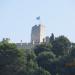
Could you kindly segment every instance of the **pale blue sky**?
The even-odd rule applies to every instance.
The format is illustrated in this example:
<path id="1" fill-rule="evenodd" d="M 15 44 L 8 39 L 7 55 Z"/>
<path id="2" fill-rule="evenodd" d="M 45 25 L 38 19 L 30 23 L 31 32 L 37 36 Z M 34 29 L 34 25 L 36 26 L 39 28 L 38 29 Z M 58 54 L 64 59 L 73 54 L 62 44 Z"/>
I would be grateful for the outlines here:
<path id="1" fill-rule="evenodd" d="M 28 42 L 30 41 L 31 29 L 32 26 L 38 23 L 36 19 L 37 16 L 40 16 L 43 24 L 45 24 L 46 30 L 46 35 L 50 36 L 51 33 L 54 33 L 55 35 L 56 36 L 63 35 L 67 36 L 70 40 L 75 42 L 75 0 L 0 0 L 0 39 L 1 41 L 3 37 L 7 38 L 6 37 L 11 39 L 12 41 L 16 42 L 20 42 L 21 38 L 23 41 L 24 42 Z"/>

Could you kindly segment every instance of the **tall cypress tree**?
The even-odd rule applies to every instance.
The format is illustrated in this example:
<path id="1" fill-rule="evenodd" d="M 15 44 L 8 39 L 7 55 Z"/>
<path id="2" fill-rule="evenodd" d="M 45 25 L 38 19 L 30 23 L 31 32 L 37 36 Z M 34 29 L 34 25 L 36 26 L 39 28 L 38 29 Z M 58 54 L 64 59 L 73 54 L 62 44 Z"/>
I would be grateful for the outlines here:
<path id="1" fill-rule="evenodd" d="M 50 43 L 53 44 L 54 40 L 54 34 L 52 33 L 50 37 Z"/>

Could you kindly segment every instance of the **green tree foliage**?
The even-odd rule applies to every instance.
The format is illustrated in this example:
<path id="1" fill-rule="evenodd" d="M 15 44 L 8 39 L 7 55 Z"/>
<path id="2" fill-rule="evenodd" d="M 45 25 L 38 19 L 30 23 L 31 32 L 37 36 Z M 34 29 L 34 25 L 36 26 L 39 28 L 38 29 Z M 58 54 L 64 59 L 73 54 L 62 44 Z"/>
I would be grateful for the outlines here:
<path id="1" fill-rule="evenodd" d="M 34 75 L 51 75 L 49 72 L 41 68 L 39 68 L 36 70 L 35 71 L 33 74 Z"/>
<path id="2" fill-rule="evenodd" d="M 37 55 L 42 52 L 47 51 L 51 51 L 52 45 L 50 44 L 39 44 L 41 45 L 37 45 L 34 49 L 35 54 Z"/>
<path id="3" fill-rule="evenodd" d="M 71 49 L 71 53 L 70 54 L 71 58 L 74 58 L 75 60 L 75 47 L 74 45 Z"/>
<path id="4" fill-rule="evenodd" d="M 0 74 L 3 75 L 31 75 L 35 70 L 36 68 L 37 70 L 38 66 L 35 60 L 36 57 L 33 51 L 32 50 L 28 50 L 18 49 L 17 48 L 15 44 L 9 43 L 5 40 L 3 40 L 0 44 Z"/>
<path id="5" fill-rule="evenodd" d="M 26 62 L 27 60 L 25 69 L 26 75 L 32 75 L 35 70 L 36 68 L 37 70 L 38 66 L 35 60 L 36 58 L 36 56 L 33 51 L 29 50 L 26 50 Z"/>
<path id="6" fill-rule="evenodd" d="M 39 66 L 47 70 L 48 71 L 52 74 L 54 72 L 53 70 L 56 68 L 55 65 L 53 65 L 55 59 L 55 54 L 52 53 L 52 52 L 47 52 L 45 51 L 39 54 L 37 57 L 37 62 Z M 54 74 L 56 74 L 54 73 Z M 53 71 L 53 72 L 52 72 Z"/>
<path id="7" fill-rule="evenodd" d="M 53 43 L 55 39 L 53 32 L 50 37 L 50 42 L 53 46 Z"/>
<path id="8" fill-rule="evenodd" d="M 49 43 L 45 43 L 35 46 L 36 47 L 32 50 L 26 49 L 18 49 L 15 44 L 11 43 L 9 43 L 9 39 L 7 38 L 0 42 L 0 75 L 75 75 L 75 43 L 71 43 L 68 38 L 64 36 L 60 36 L 55 38 L 53 33 L 50 38 L 50 42 Z"/>
<path id="9" fill-rule="evenodd" d="M 19 65 L 18 67 L 19 62 L 18 64 L 19 61 L 18 56 L 19 50 L 18 52 L 17 48 L 15 44 L 10 44 L 6 41 L 8 40 L 3 40 L 0 44 L 0 74 L 3 75 L 13 75 L 17 72 Z"/>
<path id="10" fill-rule="evenodd" d="M 51 44 L 52 44 L 51 47 L 46 47 L 49 45 L 47 44 L 42 45 L 44 46 L 41 45 L 37 46 L 35 50 L 34 48 L 35 53 L 37 56 L 36 61 L 37 59 L 38 66 L 41 67 L 51 73 L 51 75 L 57 75 L 55 74 L 62 75 L 69 75 L 70 72 L 70 74 L 73 73 L 75 74 L 74 71 L 72 72 L 68 71 L 71 70 L 71 71 L 74 70 L 74 68 L 70 68 L 63 66 L 68 63 L 73 62 L 72 57 L 73 56 L 74 58 L 74 51 L 73 53 L 74 49 L 74 45 L 73 43 L 73 47 L 72 49 L 72 45 L 68 38 L 64 36 L 60 36 L 56 38 L 55 38 Z"/>
<path id="11" fill-rule="evenodd" d="M 58 56 L 66 55 L 69 54 L 70 48 L 71 48 L 71 44 L 68 38 L 67 38 L 63 36 L 60 36 L 54 39 L 56 40 L 53 42 L 53 49 L 52 49 L 54 53 Z"/>

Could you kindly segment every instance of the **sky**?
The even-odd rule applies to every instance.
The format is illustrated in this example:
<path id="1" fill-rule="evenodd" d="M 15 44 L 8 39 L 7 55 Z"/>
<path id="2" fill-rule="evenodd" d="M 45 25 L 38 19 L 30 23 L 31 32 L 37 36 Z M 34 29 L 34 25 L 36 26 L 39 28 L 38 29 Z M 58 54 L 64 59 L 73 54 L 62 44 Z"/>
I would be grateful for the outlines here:
<path id="1" fill-rule="evenodd" d="M 24 42 L 30 42 L 31 36 L 31 29 L 33 25 L 34 27 L 34 25 L 39 23 L 40 22 L 36 20 L 36 17 L 40 16 L 40 21 L 41 19 L 42 24 L 44 24 L 46 28 L 46 36 L 50 36 L 53 32 L 56 37 L 62 35 L 63 35 L 69 38 L 71 42 L 75 42 L 75 0 L 0 0 L 0 40 L 2 40 L 4 38 L 9 38 L 14 42 L 20 42 L 21 39 Z"/>

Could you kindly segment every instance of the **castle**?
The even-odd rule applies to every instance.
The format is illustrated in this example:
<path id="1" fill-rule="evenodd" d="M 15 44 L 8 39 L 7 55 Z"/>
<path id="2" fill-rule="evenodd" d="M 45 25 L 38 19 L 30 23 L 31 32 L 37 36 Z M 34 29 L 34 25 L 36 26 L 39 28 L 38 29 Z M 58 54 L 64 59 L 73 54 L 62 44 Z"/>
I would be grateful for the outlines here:
<path id="1" fill-rule="evenodd" d="M 36 25 L 32 27 L 31 36 L 31 43 L 34 44 L 42 44 L 40 43 L 44 42 L 45 34 L 45 26 L 40 24 L 38 25 Z"/>
<path id="2" fill-rule="evenodd" d="M 45 37 L 45 26 L 41 24 L 40 24 L 33 26 L 31 32 L 31 42 L 29 43 L 22 43 L 22 40 L 21 43 L 16 43 L 17 47 L 19 48 L 30 49 L 34 47 L 36 45 L 38 45 L 42 43 L 47 42 L 48 43 L 49 42 L 49 38 L 47 37 Z"/>

